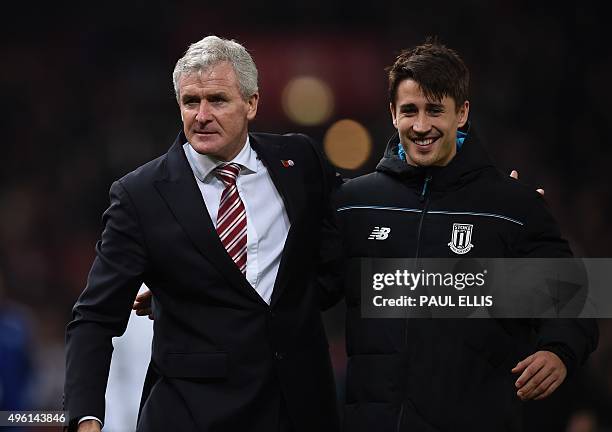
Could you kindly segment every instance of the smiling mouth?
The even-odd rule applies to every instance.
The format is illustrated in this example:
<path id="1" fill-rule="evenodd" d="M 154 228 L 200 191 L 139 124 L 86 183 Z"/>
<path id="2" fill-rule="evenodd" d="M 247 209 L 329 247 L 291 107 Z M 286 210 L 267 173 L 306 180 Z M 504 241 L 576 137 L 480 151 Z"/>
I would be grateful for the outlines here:
<path id="1" fill-rule="evenodd" d="M 439 137 L 435 137 L 417 138 L 412 138 L 411 136 L 410 140 L 418 146 L 423 147 L 427 147 L 431 145 L 436 141 L 440 138 Z"/>

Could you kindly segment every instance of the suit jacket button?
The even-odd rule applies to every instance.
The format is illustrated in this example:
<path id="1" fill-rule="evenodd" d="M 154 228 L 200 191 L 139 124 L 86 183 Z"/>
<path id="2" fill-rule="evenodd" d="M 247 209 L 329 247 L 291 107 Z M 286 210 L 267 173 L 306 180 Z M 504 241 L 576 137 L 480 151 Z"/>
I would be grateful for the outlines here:
<path id="1" fill-rule="evenodd" d="M 284 358 L 284 353 L 278 351 L 274 353 L 274 356 L 276 360 L 283 360 Z"/>

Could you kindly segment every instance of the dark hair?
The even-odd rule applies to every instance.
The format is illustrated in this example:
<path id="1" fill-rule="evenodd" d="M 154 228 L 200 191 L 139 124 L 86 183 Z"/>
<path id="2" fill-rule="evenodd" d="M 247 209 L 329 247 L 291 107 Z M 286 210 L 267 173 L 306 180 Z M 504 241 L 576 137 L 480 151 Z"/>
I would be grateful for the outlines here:
<path id="1" fill-rule="evenodd" d="M 425 43 L 414 48 L 402 51 L 396 59 L 393 65 L 387 68 L 389 84 L 389 99 L 394 106 L 398 87 L 403 80 L 411 79 L 417 82 L 421 88 L 426 98 L 438 101 L 446 95 L 454 99 L 457 110 L 464 101 L 468 100 L 469 80 L 469 71 L 460 56 L 453 50 L 438 42 L 436 38 L 428 38 Z"/>

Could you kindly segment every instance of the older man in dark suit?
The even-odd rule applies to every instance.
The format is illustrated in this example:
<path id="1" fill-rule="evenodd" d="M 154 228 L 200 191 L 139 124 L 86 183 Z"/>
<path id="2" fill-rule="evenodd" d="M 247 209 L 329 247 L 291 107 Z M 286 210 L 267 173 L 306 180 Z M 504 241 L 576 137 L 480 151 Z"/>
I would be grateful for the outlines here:
<path id="1" fill-rule="evenodd" d="M 329 201 L 334 175 L 316 145 L 304 135 L 248 134 L 248 122 L 256 117 L 258 100 L 257 69 L 246 49 L 236 42 L 209 36 L 194 44 L 178 62 L 172 76 L 184 126 L 168 153 L 146 164 L 113 183 L 110 190 L 110 206 L 103 216 L 104 228 L 86 288 L 74 306 L 73 317 L 67 328 L 67 358 L 65 406 L 70 416 L 70 428 L 82 431 L 99 430 L 104 417 L 104 396 L 112 350 L 111 339 L 124 333 L 135 295 L 143 282 L 154 292 L 156 313 L 152 354 L 138 427 L 138 431 L 333 431 L 338 427 L 332 370 L 316 294 L 311 287 L 320 248 L 321 229 L 331 223 Z"/>

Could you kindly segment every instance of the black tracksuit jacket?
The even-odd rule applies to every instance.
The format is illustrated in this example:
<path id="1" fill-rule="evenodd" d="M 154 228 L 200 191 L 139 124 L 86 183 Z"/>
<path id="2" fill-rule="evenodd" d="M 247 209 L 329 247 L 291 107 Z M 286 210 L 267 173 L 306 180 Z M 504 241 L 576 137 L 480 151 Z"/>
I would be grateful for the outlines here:
<path id="1" fill-rule="evenodd" d="M 518 377 L 510 372 L 517 362 L 540 349 L 552 350 L 564 361 L 570 373 L 585 360 L 597 345 L 598 333 L 595 320 L 454 319 L 362 319 L 360 308 L 359 257 L 441 258 L 458 256 L 448 247 L 454 222 L 473 224 L 472 241 L 474 247 L 464 256 L 496 258 L 507 257 L 569 257 L 573 255 L 540 194 L 495 169 L 474 134 L 470 134 L 453 160 L 445 167 L 411 167 L 398 157 L 398 136 L 392 138 L 375 172 L 349 181 L 341 186 L 336 196 L 337 214 L 349 267 L 343 284 L 347 307 L 346 336 L 348 360 L 344 429 L 349 432 L 366 431 L 522 431 L 523 403 L 517 398 L 514 383 Z M 384 242 L 369 238 L 375 227 L 391 228 Z"/>

